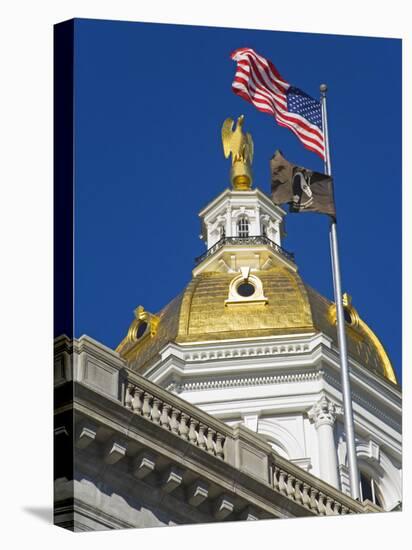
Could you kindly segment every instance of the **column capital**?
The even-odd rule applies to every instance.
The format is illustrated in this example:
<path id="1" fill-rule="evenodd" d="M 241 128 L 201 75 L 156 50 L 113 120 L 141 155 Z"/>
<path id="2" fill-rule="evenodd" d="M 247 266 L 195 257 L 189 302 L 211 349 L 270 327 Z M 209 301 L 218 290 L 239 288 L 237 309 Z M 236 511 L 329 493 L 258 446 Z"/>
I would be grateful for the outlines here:
<path id="1" fill-rule="evenodd" d="M 311 422 L 315 424 L 316 429 L 323 425 L 333 426 L 335 422 L 337 415 L 342 413 L 342 409 L 329 400 L 324 394 L 312 407 L 308 412 L 308 416 Z"/>

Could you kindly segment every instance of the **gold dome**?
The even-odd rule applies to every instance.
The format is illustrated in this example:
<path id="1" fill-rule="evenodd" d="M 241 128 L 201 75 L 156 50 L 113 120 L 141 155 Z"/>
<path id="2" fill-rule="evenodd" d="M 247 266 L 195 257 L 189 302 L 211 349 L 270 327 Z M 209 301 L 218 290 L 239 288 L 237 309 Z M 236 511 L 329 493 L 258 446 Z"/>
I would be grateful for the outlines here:
<path id="1" fill-rule="evenodd" d="M 156 315 L 156 331 L 151 326 L 140 339 L 130 338 L 131 333 L 136 333 L 136 319 L 132 324 L 127 337 L 119 344 L 117 351 L 126 359 L 133 370 L 143 370 L 158 358 L 159 351 L 169 342 L 182 343 L 216 341 L 282 335 L 323 332 L 337 345 L 335 305 L 304 283 L 298 273 L 284 266 L 277 266 L 265 271 L 253 271 L 253 275 L 259 278 L 262 283 L 267 303 L 258 302 L 242 303 L 227 307 L 226 302 L 228 297 L 230 284 L 240 274 L 213 272 L 203 272 L 193 278 L 184 291 Z M 375 335 L 359 317 L 354 309 L 350 306 L 355 322 L 347 327 L 348 354 L 357 361 L 376 373 L 396 383 L 394 371 L 383 347 Z"/>

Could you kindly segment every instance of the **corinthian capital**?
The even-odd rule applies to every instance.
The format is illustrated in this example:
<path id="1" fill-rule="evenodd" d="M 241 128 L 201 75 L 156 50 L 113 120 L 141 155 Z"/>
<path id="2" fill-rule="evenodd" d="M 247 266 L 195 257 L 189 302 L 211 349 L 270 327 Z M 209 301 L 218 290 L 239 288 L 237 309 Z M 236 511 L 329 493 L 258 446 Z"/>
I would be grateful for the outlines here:
<path id="1" fill-rule="evenodd" d="M 324 394 L 313 406 L 308 413 L 308 416 L 311 421 L 314 422 L 316 428 L 326 424 L 327 425 L 333 426 L 336 419 L 337 415 L 341 413 L 341 408 L 332 403 Z"/>

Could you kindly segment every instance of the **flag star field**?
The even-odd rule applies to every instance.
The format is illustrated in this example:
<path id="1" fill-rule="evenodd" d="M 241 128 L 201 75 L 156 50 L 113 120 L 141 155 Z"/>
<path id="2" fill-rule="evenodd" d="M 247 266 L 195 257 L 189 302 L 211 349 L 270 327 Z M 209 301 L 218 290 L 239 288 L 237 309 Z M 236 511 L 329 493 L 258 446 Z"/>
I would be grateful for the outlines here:
<path id="1" fill-rule="evenodd" d="M 286 93 L 288 111 L 294 113 L 300 113 L 311 123 L 317 126 L 322 131 L 322 118 L 320 102 L 314 99 L 295 87 L 291 86 Z"/>

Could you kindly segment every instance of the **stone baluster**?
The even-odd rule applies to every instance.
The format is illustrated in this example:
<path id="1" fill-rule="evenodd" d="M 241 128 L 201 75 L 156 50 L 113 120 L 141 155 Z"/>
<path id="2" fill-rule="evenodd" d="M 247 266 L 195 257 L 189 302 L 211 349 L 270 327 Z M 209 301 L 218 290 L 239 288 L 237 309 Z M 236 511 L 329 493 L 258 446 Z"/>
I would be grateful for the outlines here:
<path id="1" fill-rule="evenodd" d="M 337 501 L 334 500 L 332 504 L 333 504 L 333 511 L 335 515 L 340 515 L 341 513 L 341 508 L 342 508 L 341 504 Z"/>
<path id="2" fill-rule="evenodd" d="M 184 413 L 182 413 L 180 418 L 179 429 L 179 433 L 180 437 L 186 440 L 188 439 L 188 435 L 189 431 L 188 423 L 189 417 Z"/>
<path id="3" fill-rule="evenodd" d="M 222 435 L 218 433 L 216 436 L 216 456 L 221 459 L 225 458 L 224 457 L 224 452 L 223 445 L 224 439 L 223 435 Z"/>
<path id="4" fill-rule="evenodd" d="M 216 433 L 215 431 L 210 428 L 208 428 L 206 445 L 207 449 L 208 452 L 213 455 L 215 454 L 214 441 L 214 437 Z"/>
<path id="5" fill-rule="evenodd" d="M 280 470 L 279 475 L 279 482 L 278 486 L 279 490 L 281 493 L 286 494 L 287 489 L 286 480 L 285 482 L 286 476 L 286 472 L 285 472 L 282 470 Z"/>
<path id="6" fill-rule="evenodd" d="M 325 496 L 323 493 L 319 492 L 318 498 L 317 500 L 318 506 L 318 510 L 320 515 L 326 515 Z"/>
<path id="7" fill-rule="evenodd" d="M 280 469 L 276 466 L 274 466 L 273 469 L 273 486 L 275 490 L 279 491 L 279 477 Z"/>
<path id="8" fill-rule="evenodd" d="M 152 421 L 156 424 L 160 424 L 161 411 L 160 413 L 161 400 L 155 397 L 153 400 L 153 404 L 151 414 Z"/>
<path id="9" fill-rule="evenodd" d="M 305 507 L 310 509 L 311 499 L 309 493 L 310 487 L 307 483 L 303 483 L 302 498 L 302 503 Z"/>
<path id="10" fill-rule="evenodd" d="M 151 412 L 150 399 L 151 401 L 152 396 L 149 394 L 145 392 L 144 394 L 143 403 L 142 413 L 145 418 L 150 418 Z"/>
<path id="11" fill-rule="evenodd" d="M 131 409 L 132 409 L 132 403 L 134 391 L 135 387 L 131 384 L 127 384 L 126 388 L 125 399 L 125 404 L 126 408 Z"/>
<path id="12" fill-rule="evenodd" d="M 309 494 L 310 496 L 310 500 L 309 505 L 311 510 L 317 513 L 318 513 L 318 506 L 317 499 L 316 499 L 318 491 L 315 488 L 311 487 L 310 490 Z"/>
<path id="13" fill-rule="evenodd" d="M 199 425 L 198 442 L 198 446 L 202 449 L 206 449 L 206 439 L 204 434 L 205 434 L 206 427 L 202 424 Z"/>
<path id="14" fill-rule="evenodd" d="M 295 489 L 294 488 L 294 482 L 295 480 L 293 476 L 289 475 L 287 476 L 286 493 L 289 498 L 293 498 L 294 496 Z"/>
<path id="15" fill-rule="evenodd" d="M 295 480 L 294 499 L 295 501 L 301 504 L 303 504 L 302 493 L 302 482 L 297 479 Z"/>
<path id="16" fill-rule="evenodd" d="M 165 403 L 164 403 L 162 408 L 162 412 L 160 418 L 160 423 L 162 427 L 168 430 L 170 421 L 169 414 L 170 409 L 171 411 L 171 406 Z"/>
<path id="17" fill-rule="evenodd" d="M 170 422 L 170 428 L 173 433 L 178 434 L 179 432 L 179 425 L 178 418 L 180 411 L 177 409 L 173 408 L 172 410 Z"/>
<path id="18" fill-rule="evenodd" d="M 134 395 L 132 401 L 132 407 L 133 411 L 137 414 L 142 414 L 143 402 L 143 397 L 144 391 L 141 389 L 136 387 L 134 391 Z"/>
<path id="19" fill-rule="evenodd" d="M 325 511 L 327 516 L 335 515 L 335 513 L 332 506 L 333 501 L 331 497 L 326 497 L 326 504 Z"/>
<path id="20" fill-rule="evenodd" d="M 336 447 L 334 437 L 334 426 L 337 415 L 341 410 L 335 405 L 324 395 L 313 405 L 308 414 L 309 419 L 314 423 L 318 437 L 319 460 L 320 470 L 320 478 L 339 489 L 339 483 Z"/>
<path id="21" fill-rule="evenodd" d="M 197 422 L 195 419 L 191 418 L 190 420 L 190 424 L 188 436 L 190 442 L 195 445 L 197 444 L 197 435 L 195 427 L 196 429 Z"/>

